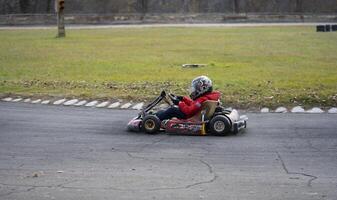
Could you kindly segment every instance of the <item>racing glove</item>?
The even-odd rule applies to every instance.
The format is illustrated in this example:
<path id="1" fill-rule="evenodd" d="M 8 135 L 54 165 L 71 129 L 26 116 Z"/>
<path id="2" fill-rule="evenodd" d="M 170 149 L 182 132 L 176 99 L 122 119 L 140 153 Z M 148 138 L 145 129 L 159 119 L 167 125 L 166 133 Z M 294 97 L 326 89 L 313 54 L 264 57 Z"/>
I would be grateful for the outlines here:
<path id="1" fill-rule="evenodd" d="M 174 105 L 179 105 L 180 100 L 177 98 L 173 98 L 171 99 Z"/>
<path id="2" fill-rule="evenodd" d="M 182 96 L 177 96 L 173 94 L 170 94 L 170 97 L 174 105 L 178 105 L 181 100 L 182 102 L 183 98 Z"/>
<path id="3" fill-rule="evenodd" d="M 180 101 L 184 100 L 183 99 L 183 96 L 176 96 L 176 98 Z"/>

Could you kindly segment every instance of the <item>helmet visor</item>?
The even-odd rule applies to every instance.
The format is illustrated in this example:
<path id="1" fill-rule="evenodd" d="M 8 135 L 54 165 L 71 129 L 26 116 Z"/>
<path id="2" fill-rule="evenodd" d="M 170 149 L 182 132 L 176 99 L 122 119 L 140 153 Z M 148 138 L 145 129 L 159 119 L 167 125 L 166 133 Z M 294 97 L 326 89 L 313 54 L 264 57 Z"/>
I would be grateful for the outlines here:
<path id="1" fill-rule="evenodd" d="M 192 86 L 194 85 L 190 86 L 189 91 L 190 94 L 195 93 L 196 90 L 195 87 Z"/>
<path id="2" fill-rule="evenodd" d="M 196 96 L 196 88 L 192 85 L 189 89 L 190 96 L 193 100 Z"/>

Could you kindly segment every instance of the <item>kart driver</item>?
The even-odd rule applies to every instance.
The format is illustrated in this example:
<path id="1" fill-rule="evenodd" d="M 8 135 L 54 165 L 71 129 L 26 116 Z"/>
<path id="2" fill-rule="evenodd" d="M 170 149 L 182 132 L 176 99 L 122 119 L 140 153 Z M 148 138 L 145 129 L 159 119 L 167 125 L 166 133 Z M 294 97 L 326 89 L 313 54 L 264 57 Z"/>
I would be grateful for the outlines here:
<path id="1" fill-rule="evenodd" d="M 192 80 L 190 91 L 190 98 L 186 96 L 173 96 L 171 99 L 175 106 L 172 106 L 165 110 L 159 111 L 155 114 L 161 121 L 175 117 L 181 119 L 186 119 L 191 117 L 200 112 L 202 107 L 202 103 L 208 100 L 212 100 L 217 101 L 220 99 L 221 94 L 217 91 L 213 91 L 213 87 L 211 79 L 206 76 L 199 76 Z"/>

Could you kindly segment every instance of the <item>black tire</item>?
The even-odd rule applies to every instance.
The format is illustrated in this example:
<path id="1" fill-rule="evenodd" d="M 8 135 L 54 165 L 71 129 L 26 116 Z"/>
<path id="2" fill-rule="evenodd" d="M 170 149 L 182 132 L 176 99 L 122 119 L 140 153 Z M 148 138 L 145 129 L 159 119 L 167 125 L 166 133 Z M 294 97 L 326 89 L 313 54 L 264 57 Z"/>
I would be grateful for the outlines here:
<path id="1" fill-rule="evenodd" d="M 160 126 L 161 124 L 160 120 L 157 116 L 153 115 L 149 115 L 145 117 L 144 118 L 142 124 L 142 130 L 147 133 L 150 134 L 156 134 L 160 130 Z"/>
<path id="2" fill-rule="evenodd" d="M 231 124 L 230 120 L 226 117 L 221 115 L 217 115 L 219 116 L 216 116 L 212 119 L 211 120 L 208 127 L 209 127 L 210 133 L 215 135 L 222 136 L 223 136 L 229 133 L 231 128 Z"/>

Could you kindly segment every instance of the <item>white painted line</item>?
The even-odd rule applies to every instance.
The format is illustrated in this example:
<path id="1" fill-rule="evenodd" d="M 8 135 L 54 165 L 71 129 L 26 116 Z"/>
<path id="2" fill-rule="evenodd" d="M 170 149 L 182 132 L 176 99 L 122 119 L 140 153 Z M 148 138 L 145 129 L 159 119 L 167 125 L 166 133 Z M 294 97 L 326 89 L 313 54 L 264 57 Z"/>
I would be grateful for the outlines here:
<path id="1" fill-rule="evenodd" d="M 330 109 L 329 108 L 328 113 L 333 114 L 337 114 L 337 108 L 334 107 Z"/>
<path id="2" fill-rule="evenodd" d="M 311 109 L 306 112 L 316 114 L 324 113 L 324 112 L 321 108 L 315 107 Z"/>
<path id="3" fill-rule="evenodd" d="M 56 105 L 60 105 L 66 101 L 66 99 L 61 99 L 56 101 L 52 104 Z"/>
<path id="4" fill-rule="evenodd" d="M 31 101 L 31 100 L 32 99 L 28 98 L 23 101 L 26 103 L 27 103 Z"/>
<path id="5" fill-rule="evenodd" d="M 51 103 L 50 102 L 50 100 L 45 100 L 40 103 L 44 105 Z"/>
<path id="6" fill-rule="evenodd" d="M 30 103 L 35 104 L 39 103 L 43 100 L 40 99 L 38 99 L 33 101 Z"/>
<path id="7" fill-rule="evenodd" d="M 68 106 L 73 105 L 79 101 L 78 99 L 73 99 L 68 101 L 67 100 L 64 104 L 63 102 L 63 105 Z"/>
<path id="8" fill-rule="evenodd" d="M 92 107 L 96 105 L 97 103 L 98 105 L 98 101 L 92 101 L 84 105 L 87 107 Z"/>
<path id="9" fill-rule="evenodd" d="M 301 106 L 297 106 L 295 107 L 290 111 L 293 113 L 304 113 L 305 111 Z"/>
<path id="10" fill-rule="evenodd" d="M 96 107 L 99 108 L 103 108 L 109 105 L 110 102 L 108 101 L 104 102 L 103 102 L 97 105 Z"/>
<path id="11" fill-rule="evenodd" d="M 131 103 L 127 103 L 123 105 L 122 104 L 121 109 L 127 109 L 133 105 Z"/>
<path id="12" fill-rule="evenodd" d="M 287 113 L 288 112 L 287 108 L 283 107 L 278 107 L 275 111 L 275 113 Z"/>
<path id="13" fill-rule="evenodd" d="M 139 103 L 133 106 L 132 109 L 137 110 L 141 110 L 143 108 L 144 104 L 143 102 L 141 103 Z"/>
<path id="14" fill-rule="evenodd" d="M 88 102 L 86 100 L 82 100 L 82 101 L 77 102 L 79 103 L 74 104 L 74 106 L 82 106 Z"/>
<path id="15" fill-rule="evenodd" d="M 263 113 L 269 113 L 269 108 L 262 108 L 260 112 Z"/>
<path id="16" fill-rule="evenodd" d="M 9 102 L 13 100 L 11 97 L 6 97 L 8 98 L 3 98 L 2 101 L 4 101 Z"/>
<path id="17" fill-rule="evenodd" d="M 17 99 L 12 100 L 12 102 L 18 102 L 24 99 L 20 98 L 17 98 Z"/>
<path id="18" fill-rule="evenodd" d="M 108 109 L 109 107 L 110 109 L 119 107 L 121 104 L 120 102 L 117 102 L 113 103 L 109 106 L 108 105 Z"/>

